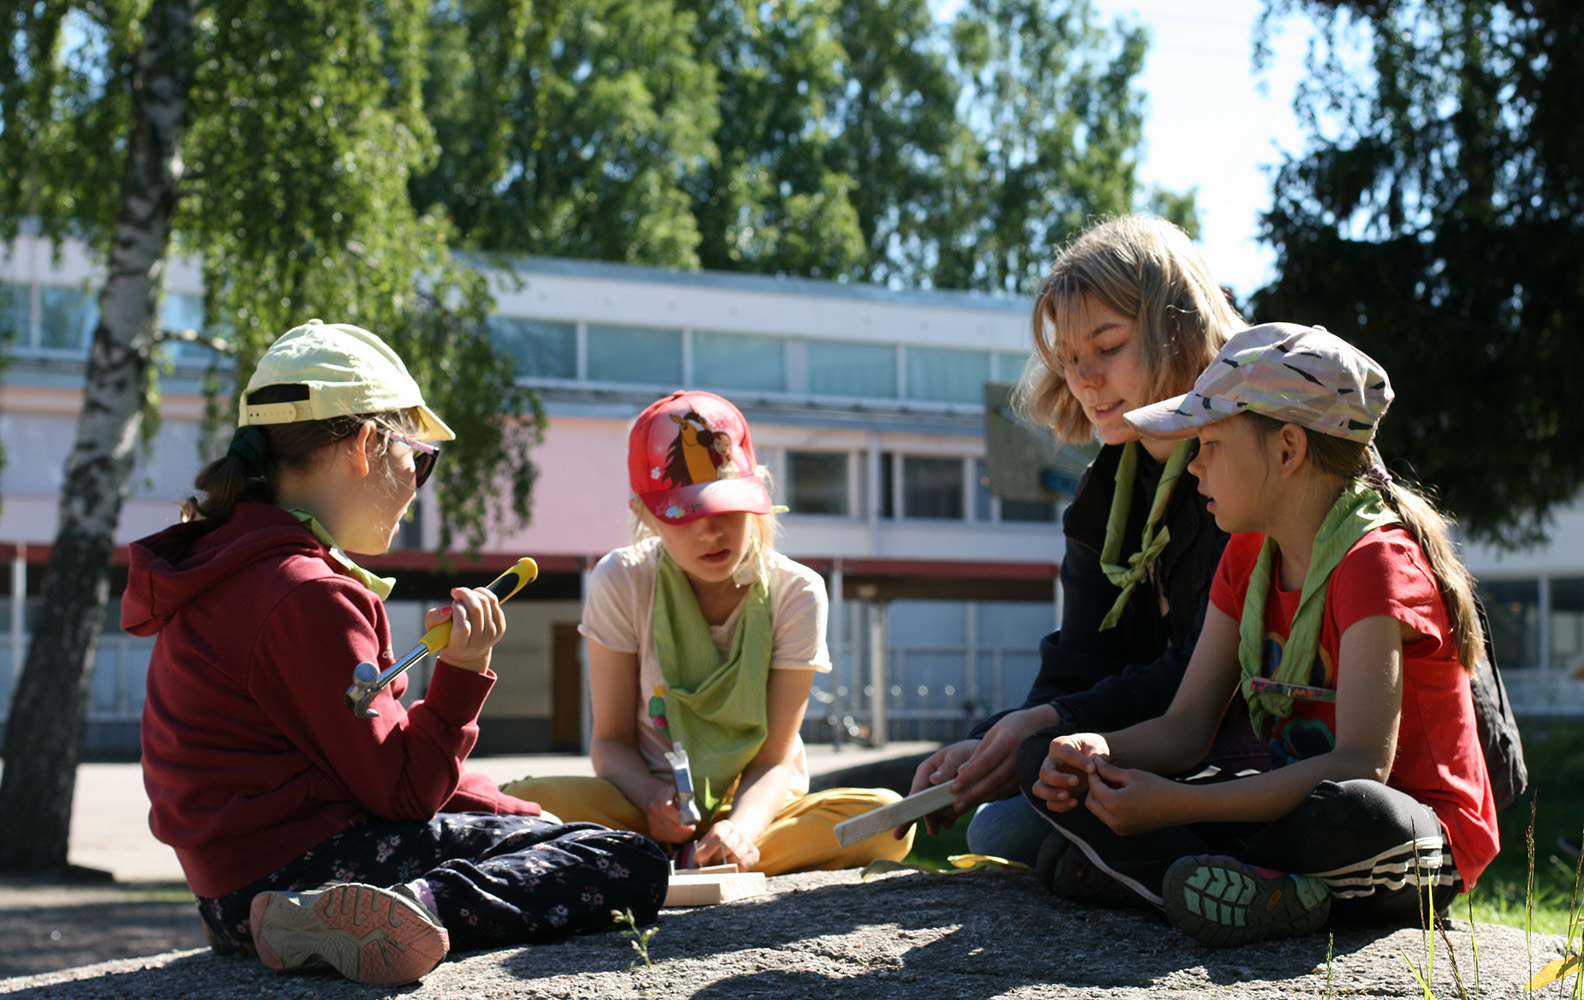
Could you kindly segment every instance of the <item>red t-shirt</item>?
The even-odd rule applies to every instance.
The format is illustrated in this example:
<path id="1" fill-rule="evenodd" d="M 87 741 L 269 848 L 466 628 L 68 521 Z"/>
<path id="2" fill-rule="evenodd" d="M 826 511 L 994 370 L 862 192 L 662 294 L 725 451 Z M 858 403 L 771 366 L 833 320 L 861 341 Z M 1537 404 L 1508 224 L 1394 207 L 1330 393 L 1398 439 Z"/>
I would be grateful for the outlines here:
<path id="1" fill-rule="evenodd" d="M 1351 625 L 1369 617 L 1388 616 L 1404 623 L 1425 637 L 1404 644 L 1402 711 L 1394 760 L 1387 784 L 1430 806 L 1442 823 L 1460 874 L 1469 888 L 1500 850 L 1494 798 L 1476 730 L 1469 675 L 1459 662 L 1445 605 L 1426 559 L 1411 534 L 1398 525 L 1370 531 L 1346 553 L 1328 580 L 1319 646 L 1306 683 L 1335 691 L 1339 638 Z M 1267 736 L 1277 763 L 1323 754 L 1335 746 L 1335 704 L 1312 700 L 1294 700 L 1292 715 L 1269 727 Z M 1214 605 L 1234 619 L 1241 619 L 1248 583 L 1265 535 L 1232 534 L 1217 570 L 1210 595 Z M 1274 675 L 1302 591 L 1280 589 L 1277 556 L 1266 606 L 1261 674 Z"/>

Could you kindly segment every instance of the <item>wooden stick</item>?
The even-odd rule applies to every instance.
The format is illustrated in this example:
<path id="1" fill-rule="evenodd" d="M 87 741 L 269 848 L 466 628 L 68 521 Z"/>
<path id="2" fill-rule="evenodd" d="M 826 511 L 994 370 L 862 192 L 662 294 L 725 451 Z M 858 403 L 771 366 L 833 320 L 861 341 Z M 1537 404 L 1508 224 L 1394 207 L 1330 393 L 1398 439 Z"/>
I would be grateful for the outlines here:
<path id="1" fill-rule="evenodd" d="M 956 796 L 949 782 L 925 789 L 894 803 L 873 810 L 835 825 L 834 831 L 839 844 L 845 848 L 880 833 L 912 822 L 949 805 Z"/>

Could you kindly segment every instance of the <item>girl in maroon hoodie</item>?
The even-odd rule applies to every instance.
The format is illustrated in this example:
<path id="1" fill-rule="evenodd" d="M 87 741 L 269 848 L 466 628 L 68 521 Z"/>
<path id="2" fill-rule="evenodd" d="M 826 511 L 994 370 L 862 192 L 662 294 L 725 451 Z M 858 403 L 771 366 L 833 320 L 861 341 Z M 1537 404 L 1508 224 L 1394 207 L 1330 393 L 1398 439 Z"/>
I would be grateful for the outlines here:
<path id="1" fill-rule="evenodd" d="M 394 984 L 416 980 L 454 948 L 498 947 L 611 928 L 610 911 L 631 908 L 640 922 L 652 921 L 665 894 L 668 867 L 658 848 L 640 836 L 584 823 L 564 824 L 462 767 L 477 738 L 477 716 L 494 679 L 489 659 L 506 626 L 497 598 L 486 589 L 455 589 L 451 606 L 428 611 L 426 629 L 449 619 L 453 627 L 424 699 L 404 709 L 402 677 L 375 698 L 376 718 L 357 719 L 342 702 L 352 665 L 367 661 L 383 669 L 394 662 L 384 602 L 393 582 L 368 574 L 345 554 L 384 552 L 452 431 L 429 409 L 398 356 L 365 329 L 312 321 L 283 335 L 265 354 L 241 398 L 238 429 L 227 454 L 200 471 L 181 523 L 133 545 L 122 627 L 137 635 L 156 635 L 141 729 L 142 757 L 154 835 L 176 850 L 216 951 L 251 950 L 276 970 L 323 960 L 361 983 Z"/>

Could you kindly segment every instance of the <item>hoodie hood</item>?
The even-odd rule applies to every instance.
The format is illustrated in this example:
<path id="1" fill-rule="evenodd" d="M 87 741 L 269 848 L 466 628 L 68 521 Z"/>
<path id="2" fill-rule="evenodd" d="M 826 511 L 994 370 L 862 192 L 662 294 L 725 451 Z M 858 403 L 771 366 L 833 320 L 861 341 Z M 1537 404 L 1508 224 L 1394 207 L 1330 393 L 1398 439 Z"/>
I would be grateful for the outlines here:
<path id="1" fill-rule="evenodd" d="M 147 636 L 155 634 L 194 597 L 208 593 L 242 569 L 263 559 L 278 559 L 297 554 L 324 559 L 327 550 L 293 514 L 267 503 L 243 502 L 217 527 L 205 521 L 178 524 L 133 543 L 130 548 L 129 580 L 123 597 L 121 627 L 132 635 Z"/>

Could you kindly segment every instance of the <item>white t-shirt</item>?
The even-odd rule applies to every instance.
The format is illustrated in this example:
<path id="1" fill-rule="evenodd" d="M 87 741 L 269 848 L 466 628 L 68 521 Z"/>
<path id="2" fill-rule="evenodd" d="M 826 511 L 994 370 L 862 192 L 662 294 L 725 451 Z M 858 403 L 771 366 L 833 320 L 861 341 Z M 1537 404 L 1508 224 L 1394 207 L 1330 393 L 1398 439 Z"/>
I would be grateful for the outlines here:
<path id="1" fill-rule="evenodd" d="M 673 748 L 669 739 L 660 733 L 652 717 L 664 713 L 665 684 L 658 661 L 652 625 L 660 539 L 653 537 L 613 551 L 602 558 L 591 573 L 579 633 L 614 651 L 639 656 L 639 694 L 635 721 L 639 751 L 653 775 L 672 781 L 672 768 L 663 755 Z M 816 572 L 774 551 L 769 558 L 768 594 L 773 636 L 770 669 L 808 669 L 827 673 L 832 669 L 826 639 L 828 600 L 823 580 Z M 795 796 L 808 792 L 809 778 L 803 743 L 796 737 L 788 792 Z M 740 603 L 723 624 L 709 629 L 723 660 L 728 656 L 741 608 Z"/>

